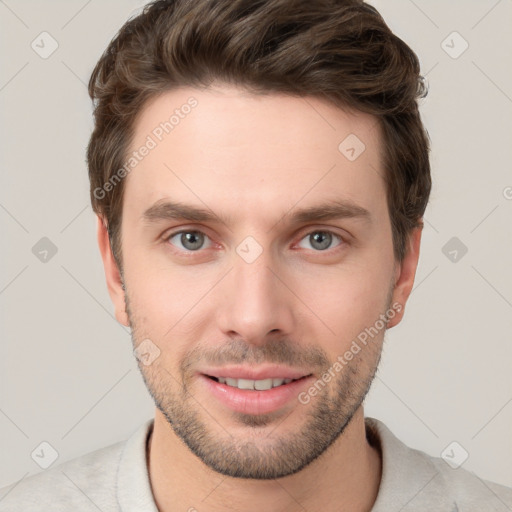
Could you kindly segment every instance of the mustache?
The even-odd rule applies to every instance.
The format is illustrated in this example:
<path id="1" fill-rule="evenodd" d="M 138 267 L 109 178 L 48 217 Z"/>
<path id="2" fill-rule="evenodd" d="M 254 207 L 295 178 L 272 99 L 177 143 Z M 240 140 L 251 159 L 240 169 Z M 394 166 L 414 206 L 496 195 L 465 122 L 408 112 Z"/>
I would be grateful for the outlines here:
<path id="1" fill-rule="evenodd" d="M 250 344 L 240 339 L 232 339 L 218 347 L 213 348 L 210 346 L 198 345 L 186 356 L 181 365 L 183 372 L 201 362 L 213 366 L 219 366 L 231 364 L 249 364 L 253 365 L 265 363 L 283 364 L 294 367 L 323 369 L 329 367 L 330 363 L 326 352 L 316 346 L 301 346 L 288 340 L 273 339 L 262 345 L 256 345 Z"/>

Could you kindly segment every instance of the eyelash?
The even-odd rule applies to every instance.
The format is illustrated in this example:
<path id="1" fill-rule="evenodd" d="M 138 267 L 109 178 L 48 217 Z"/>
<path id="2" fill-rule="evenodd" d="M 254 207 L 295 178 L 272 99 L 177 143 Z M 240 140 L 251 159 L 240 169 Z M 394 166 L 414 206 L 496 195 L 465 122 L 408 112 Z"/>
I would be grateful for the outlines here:
<path id="1" fill-rule="evenodd" d="M 315 233 L 319 233 L 330 234 L 335 238 L 339 239 L 340 243 L 332 248 L 330 248 L 323 250 L 308 249 L 319 254 L 331 254 L 347 245 L 348 243 L 346 239 L 333 231 L 326 229 L 315 229 L 306 233 L 300 238 L 299 243 L 309 236 Z M 176 236 L 185 233 L 198 233 L 203 235 L 211 241 L 211 239 L 205 232 L 195 229 L 182 229 L 167 234 L 163 237 L 165 242 L 173 246 L 173 248 L 182 254 L 186 254 L 192 256 L 203 251 L 202 248 L 195 251 L 183 249 L 179 249 L 169 242 L 170 240 Z"/>

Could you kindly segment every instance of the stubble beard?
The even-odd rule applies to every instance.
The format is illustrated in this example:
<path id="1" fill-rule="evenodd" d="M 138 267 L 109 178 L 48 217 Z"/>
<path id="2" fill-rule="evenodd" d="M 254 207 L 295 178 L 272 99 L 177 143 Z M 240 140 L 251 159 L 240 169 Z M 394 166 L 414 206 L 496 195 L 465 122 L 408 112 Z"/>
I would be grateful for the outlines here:
<path id="1" fill-rule="evenodd" d="M 381 356 L 382 338 L 380 342 L 376 340 L 366 346 L 336 374 L 336 378 L 327 385 L 305 406 L 298 401 L 291 414 L 299 412 L 305 417 L 296 431 L 284 431 L 280 427 L 290 413 L 279 419 L 274 414 L 256 415 L 230 413 L 229 424 L 236 423 L 236 432 L 220 422 L 218 415 L 208 411 L 208 405 L 201 404 L 190 391 L 195 375 L 190 369 L 199 354 L 189 355 L 180 363 L 178 374 L 174 376 L 156 360 L 152 365 L 146 366 L 139 361 L 138 366 L 148 390 L 156 406 L 167 420 L 173 431 L 198 458 L 211 469 L 225 476 L 248 479 L 276 479 L 297 473 L 317 459 L 342 435 L 366 397 L 375 376 Z M 261 347 L 250 347 L 240 342 L 230 342 L 228 351 L 222 355 L 232 354 L 231 362 L 250 364 L 264 362 L 294 362 L 298 360 L 310 360 L 322 365 L 322 370 L 315 374 L 319 377 L 332 366 L 323 350 L 315 349 L 310 353 L 299 353 L 292 343 L 277 340 Z M 128 294 L 126 291 L 126 308 L 132 330 L 132 340 L 134 348 L 145 338 L 138 335 L 141 331 L 129 306 Z M 244 435 L 238 435 L 242 426 L 248 427 Z"/>

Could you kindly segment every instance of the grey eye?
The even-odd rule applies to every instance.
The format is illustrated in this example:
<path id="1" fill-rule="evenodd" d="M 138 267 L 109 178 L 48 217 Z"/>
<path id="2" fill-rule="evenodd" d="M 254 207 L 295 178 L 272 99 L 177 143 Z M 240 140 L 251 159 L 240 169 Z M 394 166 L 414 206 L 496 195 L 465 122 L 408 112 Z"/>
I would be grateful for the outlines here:
<path id="1" fill-rule="evenodd" d="M 341 242 L 341 237 L 335 234 L 328 231 L 314 231 L 309 234 L 301 240 L 301 245 L 304 240 L 307 240 L 313 249 L 319 251 L 323 251 L 330 248 L 334 238 L 338 238 Z"/>
<path id="2" fill-rule="evenodd" d="M 187 251 L 196 251 L 202 248 L 207 238 L 206 235 L 198 231 L 182 231 L 169 236 L 168 241 L 179 248 L 183 248 Z M 176 242 L 173 242 L 173 239 L 177 239 L 181 247 L 178 246 Z"/>

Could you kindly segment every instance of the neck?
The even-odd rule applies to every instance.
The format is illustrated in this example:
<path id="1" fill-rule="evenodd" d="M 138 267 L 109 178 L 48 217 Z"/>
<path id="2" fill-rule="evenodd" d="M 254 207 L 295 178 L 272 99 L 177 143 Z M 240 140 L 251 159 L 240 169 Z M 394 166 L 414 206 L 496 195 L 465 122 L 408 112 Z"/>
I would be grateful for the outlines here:
<path id="1" fill-rule="evenodd" d="M 253 480 L 228 477 L 213 471 L 194 455 L 176 435 L 160 411 L 156 410 L 153 432 L 148 447 L 148 466 L 154 498 L 160 512 L 170 512 L 181 510 L 223 512 L 238 510 L 254 511 L 263 510 L 285 512 L 321 511 L 326 512 L 369 512 L 376 499 L 381 477 L 381 458 L 378 450 L 370 445 L 366 438 L 363 408 L 360 407 L 343 433 L 322 455 L 301 471 L 293 475 L 273 480 Z"/>

